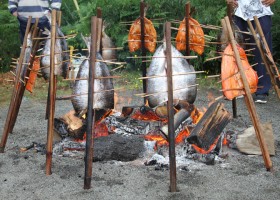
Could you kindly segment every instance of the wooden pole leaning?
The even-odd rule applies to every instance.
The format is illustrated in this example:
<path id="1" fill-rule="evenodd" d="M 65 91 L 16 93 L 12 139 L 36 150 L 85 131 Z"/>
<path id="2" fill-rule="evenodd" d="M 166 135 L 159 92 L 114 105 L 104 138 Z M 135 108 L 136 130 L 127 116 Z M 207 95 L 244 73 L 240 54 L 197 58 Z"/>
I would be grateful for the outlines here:
<path id="1" fill-rule="evenodd" d="M 266 57 L 265 53 L 261 45 L 260 39 L 258 37 L 252 24 L 250 20 L 247 20 L 248 25 L 253 36 L 256 42 L 256 44 L 259 50 L 263 61 L 266 68 L 266 70 L 270 77 L 272 85 L 273 86 L 278 97 L 280 100 L 280 89 L 277 84 L 276 81 L 275 77 L 277 75 L 279 79 L 279 73 L 276 65 L 272 57 L 272 55 L 269 49 L 269 47 L 266 40 L 263 32 L 261 26 L 257 17 L 254 17 L 254 19 L 257 31 L 259 34 L 263 43 L 264 47 L 266 50 L 268 55 L 267 55 Z M 273 73 L 273 69 L 277 73 L 276 75 Z M 268 61 L 268 59 L 267 57 L 268 56 L 270 57 Z"/>
<path id="2" fill-rule="evenodd" d="M 25 85 L 21 84 L 20 83 L 20 87 L 18 89 L 18 95 L 17 100 L 14 107 L 15 112 L 11 112 L 13 113 L 9 127 L 9 131 L 10 133 L 12 132 L 15 125 L 16 121 L 19 111 L 24 94 L 26 86 L 26 82 L 25 80 Z M 32 40 L 32 46 L 29 60 L 29 64 L 28 68 L 32 67 L 34 62 L 35 55 L 39 47 L 40 40 Z M 38 26 L 38 21 L 39 21 L 38 17 L 35 21 L 34 25 L 31 27 L 33 28 L 32 37 L 37 37 L 38 34 L 40 34 Z M 24 77 L 29 77 L 30 71 L 31 70 L 26 70 L 26 75 L 25 73 Z"/>
<path id="3" fill-rule="evenodd" d="M 95 67 L 96 59 L 98 34 L 97 36 L 98 26 L 99 19 L 95 16 L 93 16 L 91 20 L 91 40 L 90 61 L 88 85 L 88 101 L 87 122 L 86 142 L 85 157 L 85 168 L 84 185 L 84 189 L 90 189 L 91 187 L 92 166 L 93 156 L 93 140 L 92 136 L 94 124 L 93 115 L 94 90 L 94 85 Z"/>
<path id="4" fill-rule="evenodd" d="M 233 22 L 232 16 L 234 11 L 233 12 L 233 7 L 229 4 L 227 4 L 227 15 L 232 26 Z M 232 99 L 232 104 L 233 118 L 237 118 L 237 101 L 236 97 Z"/>
<path id="5" fill-rule="evenodd" d="M 19 89 L 20 87 L 24 87 L 20 81 L 21 71 L 22 73 L 22 68 L 24 60 L 25 51 L 27 47 L 27 41 L 28 35 L 31 25 L 31 17 L 29 17 L 28 20 L 26 30 L 22 47 L 18 64 L 18 68 L 16 74 L 14 86 L 10 104 L 8 111 L 7 117 L 5 123 L 3 132 L 0 145 L 0 153 L 4 153 L 4 151 L 10 130 L 9 131 L 10 127 L 11 121 L 13 117 L 15 111 L 15 109 L 18 99 L 19 93 Z"/>
<path id="6" fill-rule="evenodd" d="M 55 69 L 55 53 L 56 33 L 56 10 L 52 10 L 51 31 L 51 35 L 50 56 L 50 67 L 49 88 L 49 113 L 48 120 L 47 137 L 46 158 L 46 175 L 50 175 L 52 174 L 51 170 L 52 162 L 52 157 L 53 139 L 54 123 L 55 103 L 55 92 L 56 94 L 55 87 L 55 77 L 54 73 Z"/>
<path id="7" fill-rule="evenodd" d="M 259 142 L 260 147 L 263 157 L 266 169 L 269 171 L 272 169 L 272 164 L 268 150 L 265 142 L 263 136 L 263 131 L 260 125 L 260 122 L 258 114 L 257 114 L 255 105 L 251 94 L 249 85 L 244 71 L 240 57 L 238 50 L 236 46 L 236 40 L 235 42 L 234 37 L 228 17 L 225 17 L 224 21 L 225 20 L 229 35 L 231 44 L 234 51 L 234 53 L 237 64 L 241 78 L 245 91 L 244 99 L 254 126 L 257 138 Z"/>
<path id="8" fill-rule="evenodd" d="M 172 68 L 171 37 L 171 24 L 172 23 L 168 22 L 165 25 L 165 31 L 166 47 L 165 52 L 166 56 L 167 72 L 168 95 L 168 131 L 169 141 L 168 139 L 169 145 L 169 153 L 170 173 L 170 192 L 176 192 L 177 190 L 176 175 L 176 165 L 175 144 L 175 137 L 174 118 L 173 99 L 173 95 Z"/>

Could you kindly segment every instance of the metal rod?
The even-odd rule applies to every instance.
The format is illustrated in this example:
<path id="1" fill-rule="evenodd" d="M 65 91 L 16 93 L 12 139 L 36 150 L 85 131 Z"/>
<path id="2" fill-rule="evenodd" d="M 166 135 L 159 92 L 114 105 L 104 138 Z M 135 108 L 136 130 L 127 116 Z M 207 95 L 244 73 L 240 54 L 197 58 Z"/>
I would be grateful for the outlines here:
<path id="1" fill-rule="evenodd" d="M 263 136 L 263 132 L 260 125 L 261 124 L 259 118 L 258 114 L 257 114 L 255 105 L 252 96 L 250 92 L 250 88 L 244 71 L 238 50 L 236 44 L 228 17 L 225 17 L 226 23 L 227 28 L 229 33 L 231 43 L 234 51 L 237 64 L 241 77 L 242 82 L 245 89 L 245 94 L 244 98 L 255 129 L 257 138 L 259 142 L 260 147 L 263 157 L 266 168 L 269 172 L 272 168 L 272 164 L 268 150 L 265 142 Z"/>
<path id="2" fill-rule="evenodd" d="M 91 187 L 92 166 L 93 154 L 93 140 L 92 136 L 94 124 L 95 122 L 93 119 L 93 110 L 94 94 L 93 96 L 94 88 L 95 63 L 96 59 L 98 36 L 97 32 L 99 20 L 95 15 L 91 19 L 91 44 L 90 59 L 89 76 L 88 93 L 89 93 L 88 97 L 88 101 L 87 122 L 86 142 L 85 157 L 85 168 L 84 185 L 84 189 L 90 189 Z"/>
<path id="3" fill-rule="evenodd" d="M 12 118 L 13 118 L 14 112 L 16 112 L 15 109 L 18 99 L 20 93 L 19 88 L 23 87 L 19 81 L 22 69 L 22 64 L 24 60 L 24 56 L 27 45 L 27 39 L 31 24 L 31 17 L 29 17 L 28 20 L 25 34 L 23 43 L 19 60 L 18 69 L 16 75 L 13 91 L 13 93 L 11 99 L 7 116 L 5 123 L 3 132 L 0 145 L 0 153 L 4 153 L 4 151 L 8 137 L 9 133 L 9 129 Z"/>
<path id="4" fill-rule="evenodd" d="M 166 57 L 167 70 L 167 74 L 168 94 L 168 104 L 167 102 L 168 110 L 168 130 L 169 136 L 168 134 L 169 140 L 169 153 L 170 173 L 170 192 L 176 192 L 177 190 L 176 175 L 176 165 L 175 144 L 175 138 L 174 119 L 173 98 L 173 94 L 172 73 L 172 65 L 171 38 L 171 23 L 166 21 L 165 26 L 165 30 L 166 48 L 165 52 L 167 59 Z"/>
<path id="5" fill-rule="evenodd" d="M 50 60 L 50 67 L 49 88 L 49 109 L 48 126 L 47 135 L 46 164 L 46 175 L 50 175 L 52 174 L 51 170 L 52 164 L 52 152 L 53 138 L 54 122 L 55 102 L 55 77 L 54 73 L 55 63 L 55 57 L 54 53 L 55 53 L 56 32 L 56 11 L 57 10 L 53 9 L 51 15 L 52 13 L 51 30 L 51 38 L 50 53 L 51 51 Z"/>

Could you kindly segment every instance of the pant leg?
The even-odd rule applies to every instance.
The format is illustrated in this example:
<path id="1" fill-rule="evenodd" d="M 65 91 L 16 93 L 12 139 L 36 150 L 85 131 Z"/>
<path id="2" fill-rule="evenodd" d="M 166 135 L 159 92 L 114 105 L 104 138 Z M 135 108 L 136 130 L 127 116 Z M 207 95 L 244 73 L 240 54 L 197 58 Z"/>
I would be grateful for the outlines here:
<path id="1" fill-rule="evenodd" d="M 21 44 L 23 44 L 23 42 L 26 30 L 27 24 L 27 22 L 26 21 L 21 19 L 18 17 L 19 27 L 19 33 Z"/>
<path id="2" fill-rule="evenodd" d="M 259 80 L 258 85 L 259 88 L 258 89 L 256 93 L 257 94 L 269 94 L 269 90 L 271 87 L 272 86 L 271 81 L 269 74 L 268 74 L 265 66 L 261 57 L 261 55 L 258 49 L 257 48 L 254 52 L 255 58 L 254 56 L 254 61 L 259 64 L 254 67 L 255 71 L 256 70 L 259 77 L 262 76 Z M 271 16 L 266 16 L 259 18 L 259 21 L 263 31 L 264 35 L 269 47 L 271 54 L 272 52 L 272 38 L 271 29 L 272 23 Z"/>
<path id="3" fill-rule="evenodd" d="M 258 80 L 258 88 L 256 92 L 256 94 L 268 94 L 271 87 L 271 82 L 270 77 L 267 73 L 266 69 L 263 63 L 260 52 L 256 46 L 249 45 L 248 48 L 256 48 L 253 52 L 254 56 L 254 63 L 258 63 L 254 68 L 258 75 L 258 77 L 262 77 Z M 266 39 L 270 49 L 271 52 L 272 50 L 272 42 L 271 29 L 272 23 L 271 16 L 266 16 L 259 18 L 260 23 L 264 33 Z M 241 18 L 235 16 L 234 20 L 236 24 L 240 29 L 241 31 L 245 31 L 247 32 L 249 27 L 248 26 L 247 22 Z M 253 36 L 244 35 L 243 34 L 244 38 L 249 38 L 249 40 L 245 42 L 255 43 Z M 252 20 L 252 24 L 255 29 L 255 24 Z"/>

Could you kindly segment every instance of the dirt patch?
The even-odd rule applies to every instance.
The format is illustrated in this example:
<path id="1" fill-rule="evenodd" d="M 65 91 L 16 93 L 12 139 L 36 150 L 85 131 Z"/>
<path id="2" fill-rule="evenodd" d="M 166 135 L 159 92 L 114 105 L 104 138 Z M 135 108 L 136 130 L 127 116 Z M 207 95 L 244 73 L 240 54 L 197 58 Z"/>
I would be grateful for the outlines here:
<path id="1" fill-rule="evenodd" d="M 223 152 L 229 155 L 224 162 L 211 165 L 195 162 L 189 163 L 177 169 L 177 182 L 179 191 L 175 193 L 169 193 L 169 170 L 155 170 L 155 166 L 144 166 L 142 159 L 131 162 L 120 162 L 116 161 L 98 162 L 93 162 L 92 190 L 83 190 L 84 164 L 82 157 L 69 157 L 53 156 L 52 176 L 45 176 L 45 155 L 31 150 L 21 153 L 18 148 L 30 145 L 32 142 L 45 143 L 47 135 L 47 121 L 45 121 L 45 101 L 41 102 L 24 97 L 16 124 L 13 133 L 9 135 L 5 153 L 0 155 L 0 186 L 1 199 L 115 199 L 142 199 L 239 199 L 279 199 L 280 193 L 280 133 L 279 101 L 275 94 L 271 94 L 268 104 L 256 104 L 257 110 L 262 122 L 271 121 L 276 140 L 276 156 L 271 158 L 274 166 L 273 172 L 266 172 L 262 156 L 250 156 L 242 154 L 232 149 L 224 148 Z M 252 124 L 243 99 L 237 99 L 238 118 L 232 120 L 225 129 L 241 132 Z M 143 99 L 137 99 L 131 94 L 137 91 L 131 91 L 119 94 L 118 110 L 125 105 L 142 105 Z M 215 90 L 206 90 L 201 89 L 195 103 L 199 107 L 207 107 L 208 103 L 207 96 L 210 91 L 217 97 L 221 95 Z M 57 101 L 55 117 L 61 116 L 72 109 L 71 101 Z M 0 116 L 0 137 L 2 133 L 8 109 L 7 105 L 2 105 Z M 227 110 L 231 111 L 231 101 L 222 100 Z"/>

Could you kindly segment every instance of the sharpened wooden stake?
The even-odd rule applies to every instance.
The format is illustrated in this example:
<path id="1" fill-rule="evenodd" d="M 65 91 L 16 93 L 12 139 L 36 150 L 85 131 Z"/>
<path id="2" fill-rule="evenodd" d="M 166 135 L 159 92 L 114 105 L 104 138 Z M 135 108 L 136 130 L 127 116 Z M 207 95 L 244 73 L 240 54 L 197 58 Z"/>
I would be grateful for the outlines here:
<path id="1" fill-rule="evenodd" d="M 174 119 L 173 98 L 173 93 L 172 72 L 172 62 L 171 41 L 171 23 L 166 21 L 165 26 L 165 31 L 166 47 L 165 52 L 166 56 L 167 74 L 168 95 L 168 100 L 167 104 L 168 110 L 168 135 L 169 141 L 168 139 L 169 145 L 169 154 L 170 174 L 170 192 L 177 192 L 177 188 L 176 165 L 175 144 L 175 138 Z"/>
<path id="2" fill-rule="evenodd" d="M 92 139 L 93 130 L 95 122 L 95 116 L 93 116 L 93 110 L 94 94 L 93 96 L 94 88 L 95 64 L 98 42 L 98 33 L 97 35 L 98 23 L 101 21 L 95 16 L 94 15 L 91 19 L 91 44 L 90 59 L 89 76 L 88 93 L 89 93 L 88 97 L 88 101 L 87 122 L 86 140 L 85 159 L 85 168 L 84 185 L 84 189 L 90 189 L 91 187 L 92 168 L 93 156 L 93 137 Z"/>
<path id="3" fill-rule="evenodd" d="M 237 44 L 234 38 L 230 23 L 228 17 L 225 17 L 226 24 L 229 34 L 231 44 L 234 51 L 235 56 L 237 64 L 241 77 L 242 82 L 245 89 L 245 94 L 244 98 L 255 129 L 257 138 L 261 149 L 265 165 L 267 170 L 270 171 L 272 168 L 272 164 L 268 150 L 265 142 L 263 137 L 263 133 L 261 128 L 260 123 L 259 117 L 256 111 L 255 105 L 251 94 L 249 85 L 244 71 L 243 68 L 238 49 L 237 50 L 236 44 Z"/>
<path id="4" fill-rule="evenodd" d="M 54 53 L 55 53 L 56 32 L 56 11 L 54 8 L 52 11 L 51 32 L 50 59 L 50 63 L 49 92 L 49 101 L 48 124 L 47 136 L 46 157 L 46 175 L 51 175 L 52 173 L 51 169 L 52 167 L 52 155 L 53 139 L 54 123 L 55 103 L 55 92 L 56 94 L 55 87 L 55 83 L 56 79 L 54 74 L 55 64 L 55 57 Z"/>
<path id="5" fill-rule="evenodd" d="M 17 105 L 20 104 L 24 91 L 23 87 L 20 82 L 20 80 L 19 80 L 21 75 L 24 58 L 25 51 L 27 47 L 27 39 L 31 24 L 31 17 L 29 17 L 28 20 L 25 34 L 20 56 L 18 63 L 18 69 L 16 73 L 15 83 L 14 84 L 13 93 L 11 99 L 7 116 L 5 123 L 3 132 L 0 145 L 0 153 L 4 153 L 4 151 L 8 137 L 8 136 L 11 131 L 10 126 L 11 128 L 11 124 L 13 124 L 13 120 L 15 121 L 16 116 L 18 112 L 17 110 L 16 112 Z"/>
<path id="6" fill-rule="evenodd" d="M 144 21 L 145 16 L 146 12 L 145 14 L 146 3 L 143 1 L 141 1 L 140 4 L 140 18 L 141 36 L 141 52 L 142 57 L 146 57 L 145 39 L 145 19 Z M 147 73 L 146 62 L 143 62 L 141 63 L 142 77 L 145 77 Z M 146 80 L 144 80 L 142 81 L 143 87 L 143 92 L 146 93 L 147 89 L 147 85 Z M 144 99 L 144 103 L 145 105 L 147 100 L 145 97 Z"/>

